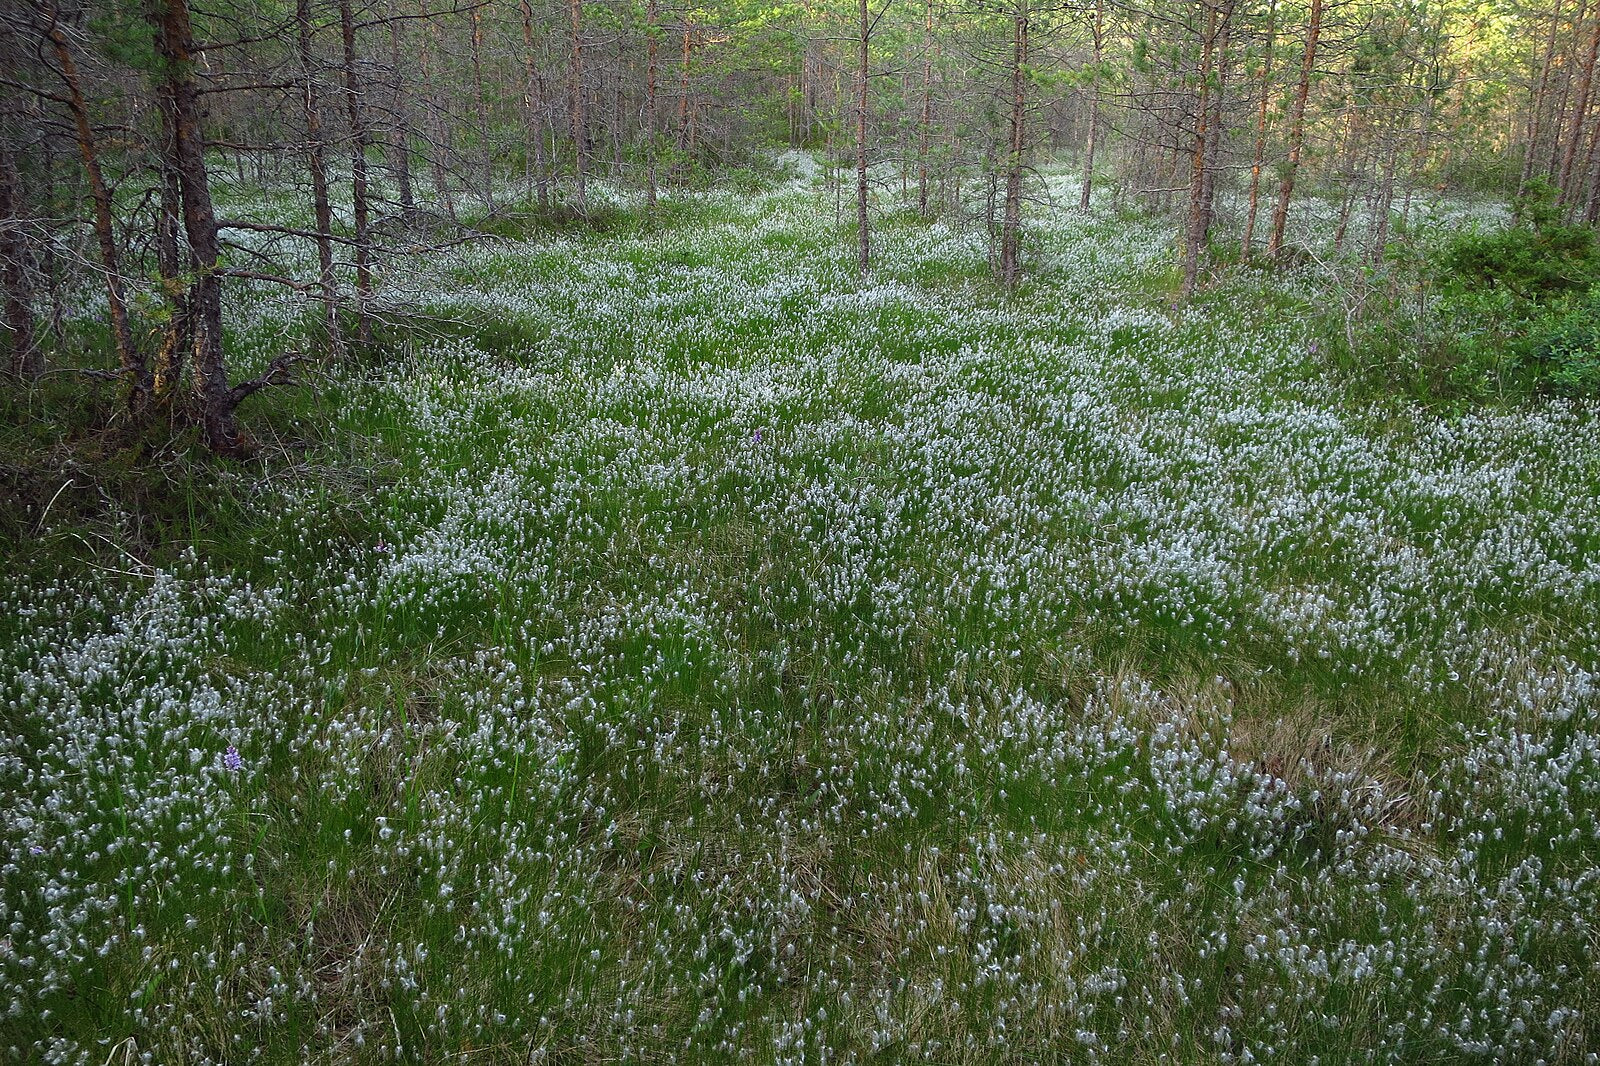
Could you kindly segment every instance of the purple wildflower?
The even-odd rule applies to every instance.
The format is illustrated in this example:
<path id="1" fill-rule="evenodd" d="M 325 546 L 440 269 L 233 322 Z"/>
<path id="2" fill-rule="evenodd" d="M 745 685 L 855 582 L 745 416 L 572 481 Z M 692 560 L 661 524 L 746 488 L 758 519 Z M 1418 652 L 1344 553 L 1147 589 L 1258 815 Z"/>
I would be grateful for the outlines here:
<path id="1" fill-rule="evenodd" d="M 242 759 L 236 747 L 230 744 L 227 748 L 223 761 L 225 768 L 231 771 L 236 771 L 242 768 Z"/>
<path id="2" fill-rule="evenodd" d="M 762 433 L 759 428 L 754 431 L 752 439 L 754 444 L 759 444 L 762 439 Z"/>

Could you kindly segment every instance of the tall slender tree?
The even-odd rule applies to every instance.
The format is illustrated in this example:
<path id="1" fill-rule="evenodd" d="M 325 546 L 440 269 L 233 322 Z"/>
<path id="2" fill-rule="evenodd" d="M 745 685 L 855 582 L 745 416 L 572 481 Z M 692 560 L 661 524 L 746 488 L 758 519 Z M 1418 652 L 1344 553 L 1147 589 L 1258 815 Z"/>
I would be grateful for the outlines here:
<path id="1" fill-rule="evenodd" d="M 1283 168 L 1267 251 L 1268 256 L 1277 257 L 1282 253 L 1291 202 L 1303 153 L 1306 111 L 1315 69 L 1318 46 L 1322 29 L 1323 0 L 1311 0 L 1299 78 L 1295 90 L 1289 118 L 1287 158 Z"/>

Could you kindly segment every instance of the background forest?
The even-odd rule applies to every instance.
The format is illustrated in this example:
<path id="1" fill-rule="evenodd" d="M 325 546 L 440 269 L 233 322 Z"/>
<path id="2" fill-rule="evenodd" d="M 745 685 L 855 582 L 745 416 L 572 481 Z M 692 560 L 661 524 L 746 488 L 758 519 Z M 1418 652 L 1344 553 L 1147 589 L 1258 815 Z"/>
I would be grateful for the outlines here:
<path id="1" fill-rule="evenodd" d="M 673 6 L 614 3 L 336 4 L 306 0 L 290 5 L 87 4 L 18 6 L 4 16 L 5 95 L 0 180 L 6 320 L 13 373 L 25 379 L 88 348 L 111 353 L 130 408 L 183 406 L 215 450 L 236 449 L 235 406 L 288 368 L 279 360 L 244 381 L 230 373 L 218 306 L 239 280 L 276 280 L 323 308 L 318 356 L 372 343 L 374 278 L 399 251 L 545 226 L 608 224 L 590 186 L 643 190 L 643 213 L 654 216 L 663 193 L 763 178 L 779 145 L 818 153 L 837 206 L 854 218 L 860 268 L 869 269 L 873 215 L 907 210 L 992 233 L 996 274 L 1007 287 L 1020 281 L 1023 205 L 1041 195 L 1038 164 L 1068 159 L 1079 173 L 1083 209 L 1106 174 L 1114 208 L 1170 216 L 1178 236 L 1181 297 L 1218 265 L 1307 254 L 1284 246 L 1288 217 L 1309 188 L 1335 217 L 1331 254 L 1381 266 L 1420 198 L 1446 194 L 1537 202 L 1534 237 L 1582 261 L 1590 238 L 1554 228 L 1600 216 L 1600 16 L 1585 3 L 1492 3 L 1461 0 L 1057 5 L 908 3 Z M 74 338 L 71 302 L 89 278 L 104 292 L 103 334 Z M 1587 263 L 1563 261 L 1543 288 L 1585 289 Z M 309 277 L 286 267 L 311 247 L 318 267 Z M 1587 382 L 1588 363 L 1565 371 Z"/>

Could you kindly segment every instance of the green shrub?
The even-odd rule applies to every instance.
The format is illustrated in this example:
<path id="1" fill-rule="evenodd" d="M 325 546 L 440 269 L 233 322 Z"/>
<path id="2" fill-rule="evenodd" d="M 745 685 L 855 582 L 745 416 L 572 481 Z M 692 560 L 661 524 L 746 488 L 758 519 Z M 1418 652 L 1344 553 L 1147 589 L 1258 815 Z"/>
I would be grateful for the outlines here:
<path id="1" fill-rule="evenodd" d="M 1520 346 L 1522 356 L 1530 370 L 1553 391 L 1568 395 L 1600 394 L 1600 287 L 1589 291 L 1582 298 L 1553 309 L 1533 322 Z"/>
<path id="2" fill-rule="evenodd" d="M 1592 228 L 1541 219 L 1533 224 L 1516 225 L 1495 231 L 1462 234 L 1447 242 L 1437 269 L 1437 278 L 1446 291 L 1478 292 L 1488 290 L 1503 290 L 1522 300 L 1541 302 L 1558 296 L 1587 290 L 1600 280 L 1600 260 Z"/>
<path id="3" fill-rule="evenodd" d="M 1381 283 L 1367 278 L 1359 322 L 1348 331 L 1350 350 L 1344 357 L 1369 377 L 1391 377 L 1400 369 L 1404 380 L 1394 381 L 1429 402 L 1471 402 L 1543 391 L 1575 396 L 1600 394 L 1600 250 L 1593 228 L 1566 223 L 1550 189 L 1538 184 L 1516 204 L 1515 223 L 1498 229 L 1457 234 L 1429 250 L 1410 241 L 1397 241 L 1381 272 Z"/>

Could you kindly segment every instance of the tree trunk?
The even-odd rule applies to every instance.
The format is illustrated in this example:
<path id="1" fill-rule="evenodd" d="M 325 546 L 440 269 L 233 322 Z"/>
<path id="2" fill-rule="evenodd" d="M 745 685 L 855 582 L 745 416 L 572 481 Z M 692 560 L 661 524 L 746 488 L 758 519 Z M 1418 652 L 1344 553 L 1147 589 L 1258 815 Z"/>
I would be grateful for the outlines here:
<path id="1" fill-rule="evenodd" d="M 1597 116 L 1592 124 L 1587 141 L 1588 145 L 1583 168 L 1583 177 L 1580 183 L 1580 190 L 1586 190 L 1584 201 L 1584 222 L 1592 224 L 1595 220 L 1594 209 L 1600 189 L 1596 179 L 1600 176 L 1600 116 Z M 1575 194 L 1572 198 L 1573 203 L 1578 202 Z"/>
<path id="2" fill-rule="evenodd" d="M 112 199 L 100 166 L 98 150 L 81 82 L 68 40 L 58 24 L 56 11 L 52 8 L 49 13 L 48 38 L 53 46 L 68 93 L 68 103 L 73 119 L 79 152 L 89 184 L 93 211 L 93 224 L 103 268 L 113 340 L 129 404 L 135 406 L 142 403 L 148 392 L 148 371 L 142 354 L 134 343 L 128 319 L 118 247 L 115 240 Z"/>
<path id="3" fill-rule="evenodd" d="M 925 16 L 923 49 L 924 55 L 919 132 L 918 159 L 918 211 L 921 218 L 928 219 L 929 177 L 929 141 L 931 121 L 931 95 L 933 60 L 933 21 L 934 11 L 933 0 L 927 0 Z"/>
<path id="4" fill-rule="evenodd" d="M 34 333 L 34 318 L 31 303 L 27 248 L 22 229 L 23 212 L 21 187 L 13 150 L 6 130 L 6 143 L 0 143 L 0 285 L 3 289 L 5 326 L 10 335 L 12 374 L 23 380 L 33 379 L 39 371 L 39 354 Z"/>
<path id="5" fill-rule="evenodd" d="M 1185 299 L 1192 294 L 1197 285 L 1201 254 L 1209 224 L 1204 204 L 1207 186 L 1207 167 L 1210 145 L 1210 123 L 1213 93 L 1211 85 L 1216 57 L 1218 12 L 1206 2 L 1206 25 L 1203 32 L 1201 61 L 1198 72 L 1194 113 L 1193 142 L 1190 155 L 1189 199 L 1183 245 L 1181 297 Z"/>
<path id="6" fill-rule="evenodd" d="M 534 50 L 533 17 L 531 0 L 521 0 L 522 26 L 524 43 L 525 97 L 527 137 L 526 153 L 532 169 L 531 191 L 535 191 L 540 208 L 547 211 L 549 205 L 549 189 L 542 133 L 542 103 L 541 80 L 538 72 Z"/>
<path id="7" fill-rule="evenodd" d="M 436 197 L 441 201 L 448 216 L 454 221 L 456 213 L 448 179 L 448 157 L 450 136 L 448 124 L 444 118 L 435 90 L 431 64 L 432 42 L 437 31 L 425 0 L 419 0 L 420 17 L 428 24 L 419 54 L 425 100 L 428 113 L 429 142 L 428 149 L 431 177 Z"/>
<path id="8" fill-rule="evenodd" d="M 1417 185 L 1424 175 L 1432 150 L 1432 143 L 1435 131 L 1435 101 L 1440 89 L 1440 73 L 1448 59 L 1450 38 L 1445 33 L 1445 18 L 1442 12 L 1430 32 L 1432 51 L 1425 63 L 1423 78 L 1424 99 L 1418 118 L 1419 127 L 1416 147 L 1411 156 L 1402 206 L 1402 216 L 1409 224 L 1413 200 Z M 1448 145 L 1444 154 L 1448 157 Z"/>
<path id="9" fill-rule="evenodd" d="M 619 27 L 615 42 L 616 53 L 615 58 L 616 66 L 612 75 L 613 83 L 611 117 L 611 134 L 613 155 L 612 164 L 612 175 L 614 180 L 620 180 L 623 170 L 624 161 L 623 154 L 625 115 L 625 107 L 623 89 L 626 65 L 624 47 L 625 35 Z"/>
<path id="10" fill-rule="evenodd" d="M 1311 0 L 1305 46 L 1302 59 L 1301 71 L 1291 110 L 1288 155 L 1275 209 L 1267 254 L 1275 258 L 1281 254 L 1295 182 L 1302 155 L 1305 115 L 1322 23 L 1323 0 Z"/>
<path id="11" fill-rule="evenodd" d="M 1264 160 L 1271 90 L 1271 79 L 1276 37 L 1276 0 L 1272 0 L 1268 8 L 1265 45 L 1260 75 L 1261 86 L 1258 104 L 1256 135 L 1253 146 L 1250 187 L 1241 243 L 1241 255 L 1248 259 L 1253 251 L 1254 231 L 1259 209 L 1259 197 Z"/>
<path id="12" fill-rule="evenodd" d="M 402 217 L 408 225 L 416 222 L 416 210 L 410 162 L 411 146 L 411 119 L 402 62 L 402 21 L 398 16 L 394 0 L 390 0 L 388 21 L 393 79 L 393 90 L 391 94 L 392 124 L 390 150 L 392 175 L 397 186 Z"/>
<path id="13" fill-rule="evenodd" d="M 52 342 L 58 349 L 64 341 L 67 312 L 63 290 L 63 273 L 60 268 L 55 241 L 47 235 L 39 243 L 40 268 L 48 291 L 48 327 Z M 44 212 L 48 215 L 57 211 L 57 177 L 56 154 L 50 138 L 44 138 L 41 147 L 43 176 L 41 200 Z"/>
<path id="14" fill-rule="evenodd" d="M 644 111 L 646 160 L 646 201 L 647 211 L 653 221 L 657 205 L 657 62 L 659 19 L 658 0 L 647 0 L 646 15 L 646 41 L 647 57 Z"/>
<path id="15" fill-rule="evenodd" d="M 1335 229 L 1334 242 L 1335 255 L 1340 253 L 1345 244 L 1356 194 L 1357 178 L 1361 174 L 1360 135 L 1362 112 L 1357 106 L 1357 93 L 1353 90 L 1347 98 L 1341 121 L 1345 129 L 1339 155 L 1338 174 L 1345 187 L 1341 196 L 1340 217 Z"/>
<path id="16" fill-rule="evenodd" d="M 683 30 L 680 69 L 680 87 L 679 114 L 676 147 L 687 163 L 692 161 L 695 149 L 695 132 L 696 118 L 691 79 L 694 39 L 694 27 L 692 21 L 686 20 Z"/>
<path id="17" fill-rule="evenodd" d="M 1013 62 L 1011 66 L 1011 91 L 1005 199 L 1000 248 L 1000 273 L 1002 283 L 1007 290 L 1015 289 L 1020 279 L 1020 262 L 1019 258 L 1021 199 L 1025 139 L 1026 93 L 1030 26 L 1027 0 L 1016 0 L 1017 5 L 1013 18 L 1014 41 Z"/>
<path id="18" fill-rule="evenodd" d="M 1565 41 L 1558 55 L 1561 72 L 1561 87 L 1552 116 L 1553 134 L 1550 138 L 1549 154 L 1545 164 L 1545 177 L 1553 186 L 1557 180 L 1563 145 L 1562 130 L 1567 113 L 1567 105 L 1571 96 L 1574 80 L 1572 68 L 1576 59 L 1575 50 L 1578 44 L 1574 41 Z M 1588 0 L 1580 0 L 1572 21 L 1573 35 L 1577 34 L 1586 19 L 1589 8 Z"/>
<path id="19" fill-rule="evenodd" d="M 1388 147 L 1379 188 L 1378 202 L 1373 212 L 1374 231 L 1368 253 L 1369 259 L 1375 263 L 1381 261 L 1386 247 L 1394 198 L 1394 189 L 1398 168 L 1399 146 L 1398 139 L 1391 125 Z"/>
<path id="20" fill-rule="evenodd" d="M 868 0 L 859 0 L 859 42 L 856 96 L 856 134 L 855 139 L 857 191 L 858 251 L 858 270 L 864 276 L 870 271 L 870 241 L 868 207 L 867 132 L 869 78 L 869 42 L 871 27 L 869 16 Z"/>
<path id="21" fill-rule="evenodd" d="M 1538 81 L 1530 96 L 1529 107 L 1524 135 L 1524 155 L 1513 206 L 1520 214 L 1521 200 L 1532 178 L 1536 156 L 1542 132 L 1542 115 L 1554 60 L 1563 0 L 1557 0 L 1550 17 L 1550 25 L 1544 46 Z"/>
<path id="22" fill-rule="evenodd" d="M 588 130 L 585 109 L 583 78 L 583 57 L 582 0 L 570 0 L 570 16 L 572 36 L 572 45 L 569 68 L 570 116 L 571 132 L 574 143 L 577 208 L 581 214 L 587 214 L 587 194 L 586 183 Z"/>
<path id="23" fill-rule="evenodd" d="M 1557 182 L 1563 204 L 1572 202 L 1574 190 L 1571 186 L 1573 165 L 1581 145 L 1584 126 L 1588 116 L 1590 96 L 1597 57 L 1600 57 L 1600 11 L 1592 20 L 1593 24 L 1578 77 L 1576 101 L 1572 109 Z"/>
<path id="24" fill-rule="evenodd" d="M 1094 23 L 1092 29 L 1093 63 L 1090 87 L 1090 113 L 1084 151 L 1083 175 L 1080 196 L 1080 210 L 1089 210 L 1091 200 L 1101 102 L 1099 75 L 1104 53 L 1104 0 L 1096 0 Z"/>
<path id="25" fill-rule="evenodd" d="M 229 386 L 224 362 L 218 229 L 210 192 L 200 120 L 199 96 L 193 77 L 194 63 L 191 26 L 186 0 L 154 0 L 160 16 L 156 37 L 174 121 L 173 159 L 182 198 L 185 233 L 196 270 L 191 298 L 194 332 L 194 373 L 205 441 L 213 450 L 225 454 L 235 453 L 241 448 L 234 414 L 238 399 Z"/>
<path id="26" fill-rule="evenodd" d="M 297 0 L 296 10 L 298 55 L 303 83 L 302 104 L 307 134 L 307 166 L 311 184 L 319 273 L 318 277 L 323 305 L 324 321 L 330 352 L 337 358 L 343 356 L 343 339 L 338 319 L 339 292 L 333 257 L 332 222 L 326 155 L 326 140 L 323 130 L 320 99 L 312 40 L 310 0 Z"/>
<path id="27" fill-rule="evenodd" d="M 364 351 L 370 347 L 372 336 L 370 305 L 372 286 L 370 234 L 370 208 L 368 198 L 367 154 L 370 138 L 362 105 L 363 87 L 357 74 L 354 25 L 350 0 L 339 0 L 343 66 L 348 121 L 351 132 L 352 199 L 354 223 L 354 245 L 356 276 L 357 347 Z"/>
<path id="28" fill-rule="evenodd" d="M 899 176 L 900 198 L 903 203 L 907 199 L 908 191 L 909 169 L 906 164 L 909 157 L 909 118 L 903 111 L 897 124 L 898 129 L 896 167 Z M 901 81 L 901 100 L 909 101 L 911 96 L 908 72 L 902 72 Z"/>
<path id="29" fill-rule="evenodd" d="M 1583 217 L 1585 223 L 1592 226 L 1600 219 L 1600 129 L 1597 129 L 1595 136 L 1591 143 L 1588 162 L 1588 190 Z"/>
<path id="30" fill-rule="evenodd" d="M 473 5 L 470 10 L 470 56 L 473 75 L 475 107 L 482 159 L 481 168 L 482 194 L 489 216 L 496 214 L 493 186 L 494 156 L 481 61 L 482 41 L 482 26 L 479 6 Z"/>
<path id="31" fill-rule="evenodd" d="M 1206 123 L 1207 137 L 1204 168 L 1202 174 L 1201 203 L 1202 224 L 1201 233 L 1202 246 L 1208 241 L 1215 217 L 1215 182 L 1220 161 L 1222 137 L 1224 128 L 1226 94 L 1231 65 L 1231 36 L 1234 0 L 1226 0 L 1219 16 L 1218 36 L 1215 52 L 1215 90 L 1212 96 L 1211 111 Z"/>
<path id="32" fill-rule="evenodd" d="M 183 258 L 180 246 L 180 230 L 182 226 L 182 197 L 180 176 L 174 163 L 176 159 L 177 114 L 171 94 L 165 83 L 157 89 L 163 139 L 157 157 L 159 193 L 155 232 L 158 271 L 164 292 L 169 302 L 169 315 L 154 362 L 152 378 L 152 396 L 157 404 L 169 405 L 176 395 L 186 353 L 194 344 L 190 291 L 183 278 Z"/>

